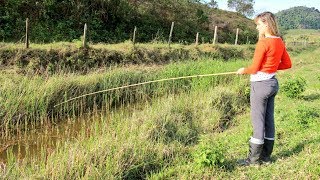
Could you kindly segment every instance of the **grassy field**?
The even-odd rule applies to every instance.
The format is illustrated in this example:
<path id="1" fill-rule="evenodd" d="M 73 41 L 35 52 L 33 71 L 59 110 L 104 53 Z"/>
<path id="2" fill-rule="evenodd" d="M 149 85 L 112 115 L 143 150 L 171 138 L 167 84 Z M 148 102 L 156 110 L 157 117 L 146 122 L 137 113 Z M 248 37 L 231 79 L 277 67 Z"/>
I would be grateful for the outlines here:
<path id="1" fill-rule="evenodd" d="M 157 84 L 129 90 L 108 96 L 102 95 L 95 98 L 102 98 L 99 110 L 88 108 L 94 113 L 81 115 L 89 118 L 81 120 L 91 122 L 82 127 L 73 138 L 59 141 L 53 149 L 42 147 L 38 156 L 34 157 L 30 155 L 23 159 L 16 157 L 10 146 L 6 152 L 7 162 L 0 165 L 0 178 L 45 179 L 167 179 L 291 179 L 320 179 L 320 127 L 319 123 L 320 117 L 320 60 L 320 46 L 309 47 L 305 47 L 292 52 L 293 68 L 287 71 L 279 71 L 278 76 L 280 84 L 280 91 L 276 98 L 276 141 L 272 164 L 252 167 L 238 167 L 236 161 L 240 158 L 244 158 L 248 151 L 248 140 L 252 132 L 249 112 L 248 89 L 249 85 L 248 76 L 235 75 L 184 80 Z M 103 88 L 149 80 L 188 75 L 232 71 L 249 64 L 251 61 L 237 60 L 222 60 L 202 59 L 197 61 L 191 60 L 158 66 L 139 66 L 119 67 L 106 72 L 93 72 L 85 75 L 69 74 L 55 75 L 46 79 L 40 76 L 36 76 L 30 80 L 22 76 L 11 76 L 3 72 L 5 85 L 1 87 L 2 92 L 8 93 L 4 97 L 11 101 L 7 107 L 10 112 L 19 112 L 20 110 L 16 104 L 28 104 L 26 112 L 31 112 L 30 118 L 46 113 L 48 102 L 43 101 L 49 97 L 56 103 L 69 97 Z M 305 78 L 307 85 L 303 94 L 295 98 L 288 98 L 281 88 L 284 84 L 299 77 Z M 89 102 L 100 102 L 92 97 L 85 101 L 75 102 L 59 110 L 59 114 L 65 114 L 71 119 L 78 111 L 76 107 L 84 107 Z M 35 103 L 44 110 L 34 113 Z M 61 98 L 57 92 L 64 92 L 72 91 Z M 19 101 L 14 98 L 25 92 L 26 97 L 22 97 Z M 114 97 L 115 105 L 111 107 L 110 96 Z M 15 136 L 14 132 L 6 131 L 9 136 Z M 70 123 L 79 121 L 70 119 Z"/>
<path id="2" fill-rule="evenodd" d="M 320 30 L 306 29 L 295 29 L 293 30 L 287 30 L 285 33 L 284 38 L 286 42 L 291 43 L 296 42 L 300 42 L 302 43 L 306 41 L 308 43 L 314 43 L 319 45 L 320 41 L 320 36 L 319 38 Z"/>

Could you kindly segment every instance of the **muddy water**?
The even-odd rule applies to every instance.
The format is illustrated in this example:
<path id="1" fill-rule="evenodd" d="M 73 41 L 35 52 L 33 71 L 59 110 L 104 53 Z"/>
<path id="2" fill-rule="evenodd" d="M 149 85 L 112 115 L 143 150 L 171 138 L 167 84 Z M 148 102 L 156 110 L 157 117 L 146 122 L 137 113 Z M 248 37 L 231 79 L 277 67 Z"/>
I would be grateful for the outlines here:
<path id="1" fill-rule="evenodd" d="M 86 139 L 95 134 L 98 126 L 99 132 L 103 128 L 109 126 L 113 117 L 115 114 L 127 116 L 136 110 L 140 110 L 144 108 L 148 101 L 131 104 L 124 104 L 111 110 L 94 110 L 94 111 L 77 118 L 72 118 L 59 121 L 57 124 L 49 124 L 42 126 L 39 128 L 24 132 L 17 132 L 8 138 L 0 138 L 0 168 L 2 163 L 6 164 L 11 159 L 16 160 L 20 160 L 24 159 L 29 160 L 43 160 L 43 157 L 49 155 L 59 146 L 63 145 L 67 142 Z"/>
<path id="2" fill-rule="evenodd" d="M 100 118 L 94 117 L 86 118 L 80 118 L 68 119 L 60 122 L 59 124 L 42 126 L 41 128 L 36 129 L 26 132 L 18 132 L 14 135 L 9 138 L 0 138 L 0 163 L 7 163 L 9 159 L 13 157 L 18 160 L 25 159 L 25 158 L 32 159 L 36 159 L 41 157 L 41 156 L 50 154 L 58 146 L 64 144 L 64 142 L 76 140 L 81 134 L 85 137 L 90 135 L 90 124 L 95 121 L 96 123 Z"/>

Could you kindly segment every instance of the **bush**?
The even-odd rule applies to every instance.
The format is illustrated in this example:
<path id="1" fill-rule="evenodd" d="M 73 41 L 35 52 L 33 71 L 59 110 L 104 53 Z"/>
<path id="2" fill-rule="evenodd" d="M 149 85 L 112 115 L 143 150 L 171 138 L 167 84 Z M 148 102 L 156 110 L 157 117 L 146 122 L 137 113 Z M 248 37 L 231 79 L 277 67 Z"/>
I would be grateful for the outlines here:
<path id="1" fill-rule="evenodd" d="M 298 97 L 298 96 L 306 90 L 306 80 L 304 78 L 300 77 L 296 78 L 294 78 L 289 80 L 282 85 L 282 89 L 284 93 L 287 97 L 294 98 Z"/>
<path id="2" fill-rule="evenodd" d="M 222 143 L 220 142 L 212 142 L 205 139 L 205 140 L 202 139 L 197 147 L 197 148 L 193 154 L 194 160 L 194 161 L 198 167 L 211 167 L 215 166 L 222 167 L 225 160 L 224 151 L 225 150 Z"/>

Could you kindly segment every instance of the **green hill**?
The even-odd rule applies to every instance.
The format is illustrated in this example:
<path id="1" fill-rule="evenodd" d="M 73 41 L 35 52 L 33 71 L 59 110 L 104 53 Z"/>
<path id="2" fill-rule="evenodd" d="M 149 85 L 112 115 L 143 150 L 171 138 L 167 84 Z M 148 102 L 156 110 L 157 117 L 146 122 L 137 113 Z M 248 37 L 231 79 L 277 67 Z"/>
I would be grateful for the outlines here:
<path id="1" fill-rule="evenodd" d="M 305 7 L 303 6 L 297 6 L 299 7 L 295 7 L 285 10 L 281 11 L 276 14 L 277 17 L 279 22 L 280 28 L 285 29 L 320 29 L 320 13 L 318 9 Z"/>
<path id="2" fill-rule="evenodd" d="M 171 22 L 175 22 L 173 37 L 173 42 L 193 43 L 197 32 L 200 32 L 200 41 L 210 42 L 213 38 L 214 25 L 219 25 L 219 42 L 233 42 L 235 36 L 236 28 L 239 27 L 241 35 L 238 43 L 245 43 L 247 39 L 253 43 L 256 39 L 256 34 L 254 24 L 250 19 L 233 12 L 228 12 L 213 8 L 206 4 L 197 1 L 183 0 L 176 1 L 160 0 L 156 1 L 152 0 L 141 0 L 143 1 L 130 0 L 104 1 L 98 0 L 84 1 L 66 0 L 62 1 L 58 0 L 42 1 L 18 1 L 0 1 L 0 41 L 15 42 L 23 40 L 25 29 L 25 20 L 29 17 L 31 31 L 30 38 L 31 42 L 42 43 L 46 43 L 56 41 L 72 41 L 80 38 L 83 32 L 84 23 L 87 23 L 89 31 L 89 41 L 96 42 L 104 42 L 111 43 L 122 42 L 131 39 L 134 27 L 138 27 L 137 41 L 141 42 L 160 41 L 167 41 L 170 32 Z"/>

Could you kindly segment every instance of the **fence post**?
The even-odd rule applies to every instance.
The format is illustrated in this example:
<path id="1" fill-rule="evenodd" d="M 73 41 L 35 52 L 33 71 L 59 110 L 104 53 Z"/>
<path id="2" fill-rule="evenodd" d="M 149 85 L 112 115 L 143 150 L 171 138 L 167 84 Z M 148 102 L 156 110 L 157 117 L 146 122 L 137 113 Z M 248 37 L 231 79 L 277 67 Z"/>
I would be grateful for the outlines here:
<path id="1" fill-rule="evenodd" d="M 87 34 L 87 25 L 85 22 L 84 28 L 83 41 L 83 47 L 86 48 L 87 46 L 86 36 Z"/>
<path id="2" fill-rule="evenodd" d="M 135 45 L 136 33 L 137 29 L 136 25 L 134 28 L 133 39 L 133 45 Z"/>
<path id="3" fill-rule="evenodd" d="M 25 48 L 29 48 L 29 18 L 27 18 L 26 21 L 26 34 L 25 37 L 26 35 L 25 40 Z"/>
<path id="4" fill-rule="evenodd" d="M 215 26 L 214 35 L 213 44 L 214 46 L 217 40 L 217 26 Z"/>
<path id="5" fill-rule="evenodd" d="M 196 41 L 195 45 L 197 46 L 198 44 L 199 36 L 199 32 L 197 32 L 196 37 Z"/>
<path id="6" fill-rule="evenodd" d="M 174 24 L 174 22 L 172 22 L 170 33 L 169 38 L 168 45 L 169 43 L 169 49 L 170 47 L 170 46 L 172 35 Z"/>
<path id="7" fill-rule="evenodd" d="M 239 29 L 238 27 L 236 33 L 235 45 L 237 45 L 238 41 L 238 37 Z"/>

